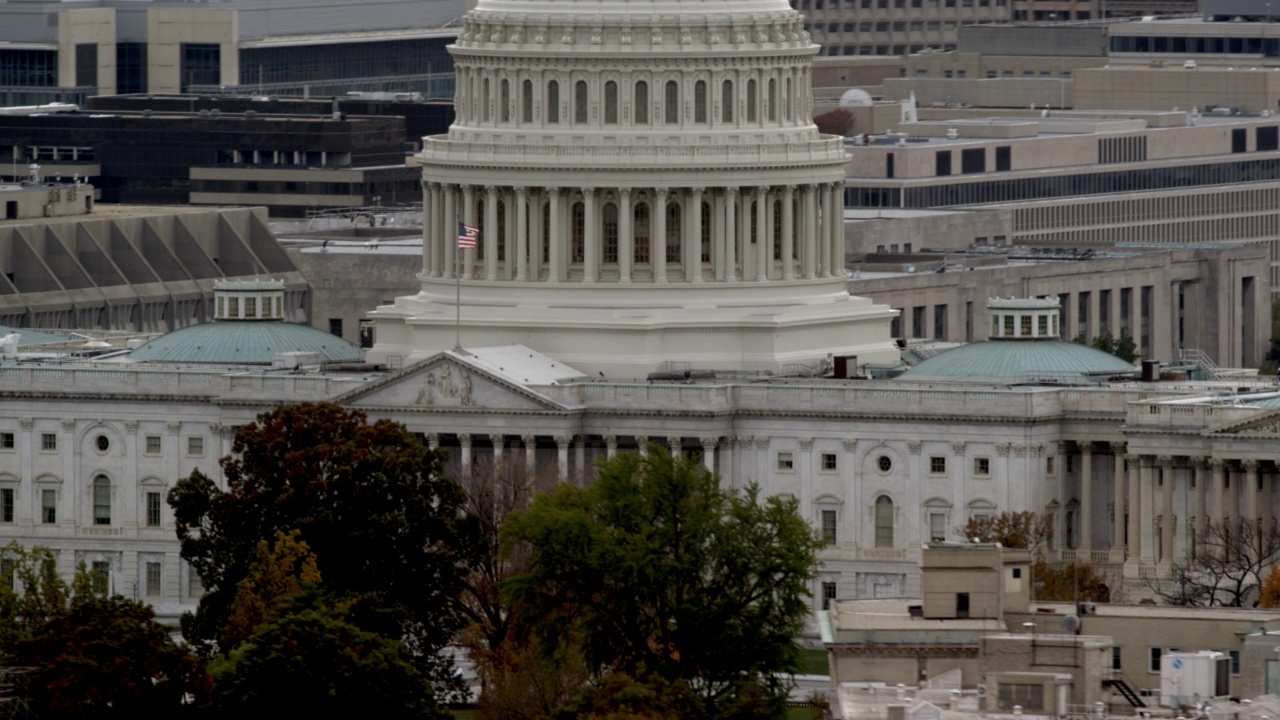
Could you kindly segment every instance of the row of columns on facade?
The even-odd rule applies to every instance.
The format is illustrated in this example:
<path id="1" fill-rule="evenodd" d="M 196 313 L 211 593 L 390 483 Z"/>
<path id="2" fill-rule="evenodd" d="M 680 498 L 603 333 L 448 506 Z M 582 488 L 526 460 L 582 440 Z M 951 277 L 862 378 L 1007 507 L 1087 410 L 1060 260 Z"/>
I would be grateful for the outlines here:
<path id="1" fill-rule="evenodd" d="M 1242 499 L 1244 519 L 1261 521 L 1259 501 L 1261 462 L 1252 458 L 1235 461 L 1211 457 L 1191 457 L 1184 460 L 1182 456 L 1127 454 L 1125 443 L 1113 443 L 1110 448 L 1114 457 L 1114 497 L 1115 519 L 1112 530 L 1112 561 L 1147 559 L 1153 555 L 1154 547 L 1145 552 L 1142 546 L 1142 530 L 1150 512 L 1141 501 L 1142 487 L 1154 485 L 1157 471 L 1162 472 L 1160 537 L 1156 539 L 1161 550 L 1160 557 L 1167 562 L 1173 558 L 1174 532 L 1174 469 L 1186 469 L 1195 474 L 1192 514 L 1196 538 L 1203 538 L 1210 519 L 1217 523 L 1234 522 L 1240 519 Z M 1079 465 L 1081 542 L 1079 551 L 1090 552 L 1092 541 L 1092 446 L 1081 443 Z M 1234 472 L 1244 476 L 1229 497 L 1229 477 Z M 1121 520 L 1126 505 L 1128 510 L 1126 544 L 1126 525 Z"/>
<path id="2" fill-rule="evenodd" d="M 705 195 L 711 194 L 711 220 L 719 219 L 711 234 L 710 262 L 714 281 L 809 279 L 840 276 L 844 271 L 843 183 L 822 184 L 686 189 L 653 188 L 650 203 L 649 264 L 654 282 L 667 282 L 667 207 L 674 194 L 689 199 L 680 215 L 681 264 L 686 282 L 704 283 L 702 252 L 703 219 L 700 211 Z M 582 283 L 600 282 L 604 236 L 601 215 L 605 194 L 598 188 L 545 188 L 484 186 L 484 219 L 478 218 L 477 186 L 424 182 L 424 227 L 426 231 L 423 272 L 426 277 L 453 279 L 460 268 L 462 278 L 526 281 L 539 279 L 539 267 L 546 262 L 548 283 L 568 280 L 570 237 L 567 201 L 580 192 L 584 208 L 584 242 Z M 618 211 L 618 283 L 635 281 L 635 236 L 633 194 L 642 189 L 625 187 L 614 190 Z M 457 223 L 481 227 L 484 272 L 477 274 L 478 249 L 457 249 Z M 548 203 L 548 257 L 542 259 L 540 210 L 543 193 Z M 756 248 L 750 248 L 752 208 L 756 208 Z M 498 203 L 516 212 L 505 212 L 503 232 L 499 232 Z M 505 256 L 516 260 L 499 267 L 499 241 L 505 244 Z M 745 277 L 749 252 L 754 252 L 754 278 Z M 779 267 L 774 267 L 773 248 L 781 242 Z M 785 260 L 798 254 L 800 266 Z"/>

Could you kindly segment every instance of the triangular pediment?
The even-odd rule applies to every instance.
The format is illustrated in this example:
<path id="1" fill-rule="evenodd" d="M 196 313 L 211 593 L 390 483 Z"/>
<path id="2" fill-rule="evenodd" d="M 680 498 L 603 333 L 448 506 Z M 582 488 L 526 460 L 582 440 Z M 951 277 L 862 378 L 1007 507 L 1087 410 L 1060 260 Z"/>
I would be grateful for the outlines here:
<path id="1" fill-rule="evenodd" d="M 1268 410 L 1250 419 L 1229 424 L 1213 430 L 1207 433 L 1211 436 L 1261 438 L 1280 439 L 1280 410 Z"/>
<path id="2" fill-rule="evenodd" d="M 363 409 L 396 409 L 430 411 L 534 411 L 564 411 L 568 408 L 535 391 L 469 363 L 462 357 L 445 351 L 336 398 L 334 402 L 349 407 Z"/>

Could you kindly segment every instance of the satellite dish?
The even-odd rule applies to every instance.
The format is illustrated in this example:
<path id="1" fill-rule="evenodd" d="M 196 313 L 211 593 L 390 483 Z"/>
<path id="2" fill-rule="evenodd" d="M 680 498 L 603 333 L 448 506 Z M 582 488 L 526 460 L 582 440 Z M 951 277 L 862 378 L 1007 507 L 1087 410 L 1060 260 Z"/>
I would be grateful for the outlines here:
<path id="1" fill-rule="evenodd" d="M 1062 618 L 1062 626 L 1065 633 L 1074 634 L 1080 629 L 1081 622 L 1078 616 L 1073 614 L 1069 614 Z"/>

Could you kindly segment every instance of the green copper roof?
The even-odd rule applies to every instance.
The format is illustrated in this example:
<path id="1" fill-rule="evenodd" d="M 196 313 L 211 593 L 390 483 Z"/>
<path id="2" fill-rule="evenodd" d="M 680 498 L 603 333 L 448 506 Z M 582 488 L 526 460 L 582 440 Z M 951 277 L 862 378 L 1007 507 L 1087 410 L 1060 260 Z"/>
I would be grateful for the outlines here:
<path id="1" fill-rule="evenodd" d="M 8 335 L 12 333 L 18 333 L 20 336 L 18 343 L 19 346 L 65 343 L 73 340 L 66 336 L 58 335 L 19 328 L 13 328 L 6 326 L 0 326 L 0 338 Z"/>
<path id="2" fill-rule="evenodd" d="M 1061 382 L 1076 382 L 1084 380 L 1086 375 L 1112 373 L 1116 374 L 1133 372 L 1135 366 L 1105 352 L 1073 342 L 1050 340 L 990 340 L 965 345 L 944 351 L 923 361 L 901 376 L 915 380 L 930 378 L 946 378 L 1006 382 L 1049 380 Z"/>
<path id="3" fill-rule="evenodd" d="M 307 325 L 278 321 L 215 321 L 188 327 L 168 333 L 145 344 L 128 355 L 130 360 L 141 362 L 236 364 L 271 364 L 274 354 L 286 352 L 320 352 L 324 362 L 363 361 L 363 351 L 345 340 Z"/>

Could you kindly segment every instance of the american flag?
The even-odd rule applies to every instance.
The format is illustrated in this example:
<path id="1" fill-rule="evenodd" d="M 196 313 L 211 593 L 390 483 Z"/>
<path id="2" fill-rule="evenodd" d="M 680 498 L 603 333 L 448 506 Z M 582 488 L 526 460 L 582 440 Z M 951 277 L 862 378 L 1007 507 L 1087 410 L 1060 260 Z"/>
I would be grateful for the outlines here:
<path id="1" fill-rule="evenodd" d="M 459 223 L 458 232 L 458 248 L 463 250 L 476 248 L 478 239 L 480 234 L 480 228 L 477 226 L 473 226 L 463 223 Z"/>

